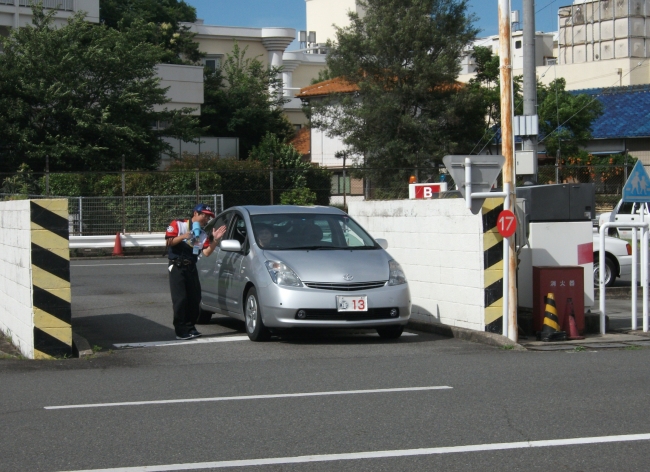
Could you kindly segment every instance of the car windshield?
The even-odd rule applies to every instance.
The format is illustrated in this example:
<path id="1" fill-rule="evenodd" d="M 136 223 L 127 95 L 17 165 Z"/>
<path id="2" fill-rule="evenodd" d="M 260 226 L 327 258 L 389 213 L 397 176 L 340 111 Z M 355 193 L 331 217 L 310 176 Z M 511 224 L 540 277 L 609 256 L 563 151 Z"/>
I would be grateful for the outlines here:
<path id="1" fill-rule="evenodd" d="M 265 249 L 288 250 L 324 250 L 347 249 L 360 250 L 379 249 L 379 247 L 369 235 L 355 222 L 346 215 L 324 214 L 271 214 L 267 215 L 256 215 L 251 217 L 255 240 L 259 246 Z"/>

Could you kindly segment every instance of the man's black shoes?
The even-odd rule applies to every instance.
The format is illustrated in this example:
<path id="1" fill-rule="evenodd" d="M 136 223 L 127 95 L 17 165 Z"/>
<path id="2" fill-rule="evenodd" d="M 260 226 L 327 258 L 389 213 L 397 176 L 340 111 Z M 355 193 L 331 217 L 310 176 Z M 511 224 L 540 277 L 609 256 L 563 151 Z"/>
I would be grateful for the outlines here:
<path id="1" fill-rule="evenodd" d="M 201 333 L 199 332 L 194 328 L 193 328 L 186 333 L 180 334 L 176 334 L 176 339 L 179 340 L 189 340 L 201 336 Z"/>

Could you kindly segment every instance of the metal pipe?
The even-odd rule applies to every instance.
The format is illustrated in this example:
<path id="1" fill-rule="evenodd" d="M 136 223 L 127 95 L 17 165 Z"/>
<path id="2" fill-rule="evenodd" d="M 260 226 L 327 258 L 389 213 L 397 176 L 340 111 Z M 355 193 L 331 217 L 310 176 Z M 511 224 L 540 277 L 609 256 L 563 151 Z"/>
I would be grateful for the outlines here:
<path id="1" fill-rule="evenodd" d="M 83 197 L 79 197 L 79 235 L 83 235 L 83 214 L 82 203 Z"/>
<path id="2" fill-rule="evenodd" d="M 535 22 L 535 0 L 523 0 L 523 98 L 523 116 L 535 116 L 537 113 L 537 90 L 536 61 L 536 48 L 535 43 L 536 39 Z M 530 135 L 523 137 L 522 149 L 526 150 L 533 151 L 533 178 L 536 183 L 537 179 L 537 135 Z"/>
<path id="3" fill-rule="evenodd" d="M 46 165 L 45 169 L 46 175 L 46 196 L 48 196 L 49 198 L 50 190 L 50 182 L 49 163 L 49 155 L 46 155 Z"/>
<path id="4" fill-rule="evenodd" d="M 636 227 L 632 229 L 632 258 L 631 291 L 632 295 L 631 304 L 631 316 L 632 330 L 637 330 L 637 285 L 638 281 L 637 266 L 636 262 L 638 258 L 638 251 L 637 247 L 638 241 L 638 230 Z"/>
<path id="5" fill-rule="evenodd" d="M 274 204 L 273 187 L 273 153 L 270 153 L 270 204 L 272 205 Z"/>
<path id="6" fill-rule="evenodd" d="M 147 201 L 148 211 L 148 230 L 151 234 L 151 196 L 147 196 L 148 202 Z"/>
<path id="7" fill-rule="evenodd" d="M 472 164 L 470 158 L 466 156 L 465 161 L 465 191 L 466 207 L 471 210 L 472 202 L 472 196 L 473 198 L 472 192 L 471 169 Z"/>
<path id="8" fill-rule="evenodd" d="M 122 170 L 121 174 L 122 184 L 122 222 L 123 234 L 127 233 L 126 232 L 126 219 L 125 212 L 126 214 L 125 199 L 125 156 L 123 153 L 122 158 Z"/>
<path id="9" fill-rule="evenodd" d="M 642 267 L 643 303 L 644 332 L 648 332 L 648 302 L 647 298 L 648 292 L 648 272 L 647 268 L 648 260 L 648 228 L 650 223 L 646 222 L 627 222 L 623 223 L 607 222 L 602 225 L 599 231 L 600 236 L 599 247 L 599 289 L 600 331 L 603 336 L 606 332 L 605 322 L 606 318 L 605 295 L 605 236 L 610 227 L 620 228 L 621 227 L 642 228 L 642 233 L 641 263 Z M 637 261 L 632 259 L 633 269 Z M 644 271 L 644 265 L 646 266 Z"/>
<path id="10" fill-rule="evenodd" d="M 641 274 L 643 286 L 643 332 L 648 333 L 648 259 L 648 226 L 646 226 L 642 230 L 641 256 Z M 633 265 L 637 263 L 632 260 Z M 641 210 L 641 214 L 643 215 L 643 210 Z M 644 221 L 645 225 L 649 224 Z"/>

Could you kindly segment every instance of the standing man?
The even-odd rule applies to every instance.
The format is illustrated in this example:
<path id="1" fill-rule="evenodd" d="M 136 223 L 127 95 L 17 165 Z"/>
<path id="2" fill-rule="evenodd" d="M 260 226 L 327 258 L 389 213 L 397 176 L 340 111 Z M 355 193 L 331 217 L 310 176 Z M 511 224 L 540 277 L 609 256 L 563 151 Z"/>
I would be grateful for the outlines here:
<path id="1" fill-rule="evenodd" d="M 173 220 L 168 227 L 165 235 L 169 261 L 168 269 L 171 295 L 174 315 L 173 322 L 177 339 L 186 340 L 201 336 L 194 326 L 200 314 L 201 289 L 196 264 L 200 252 L 205 256 L 210 256 L 220 242 L 226 230 L 226 225 L 212 229 L 212 242 L 202 228 L 208 223 L 209 219 L 215 216 L 210 207 L 202 203 L 194 207 L 192 218 L 188 220 Z"/>

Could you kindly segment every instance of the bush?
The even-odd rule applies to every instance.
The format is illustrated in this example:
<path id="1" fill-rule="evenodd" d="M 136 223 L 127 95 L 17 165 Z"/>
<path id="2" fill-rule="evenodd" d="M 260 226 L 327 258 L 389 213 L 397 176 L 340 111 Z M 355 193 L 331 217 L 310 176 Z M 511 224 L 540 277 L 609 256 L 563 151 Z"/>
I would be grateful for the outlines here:
<path id="1" fill-rule="evenodd" d="M 283 205 L 296 205 L 307 206 L 314 205 L 316 201 L 316 194 L 309 189 L 304 187 L 290 190 L 285 192 L 281 194 L 280 203 Z"/>

